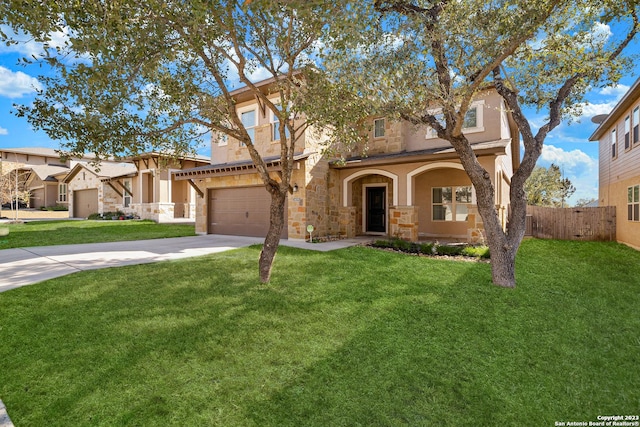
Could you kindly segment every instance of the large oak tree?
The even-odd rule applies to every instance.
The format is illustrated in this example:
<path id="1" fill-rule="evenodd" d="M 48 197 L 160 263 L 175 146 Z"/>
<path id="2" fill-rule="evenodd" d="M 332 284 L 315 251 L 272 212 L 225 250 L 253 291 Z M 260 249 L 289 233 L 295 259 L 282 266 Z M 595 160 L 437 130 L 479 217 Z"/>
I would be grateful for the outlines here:
<path id="1" fill-rule="evenodd" d="M 349 90 L 368 101 L 372 111 L 434 129 L 439 137 L 452 144 L 476 191 L 478 210 L 482 217 L 491 255 L 493 284 L 506 287 L 515 287 L 515 258 L 525 232 L 526 200 L 524 185 L 541 153 L 546 136 L 564 120 L 578 114 L 589 88 L 615 84 L 630 61 L 622 53 L 638 32 L 638 5 L 634 0 L 593 0 L 571 1 L 549 0 L 464 0 L 372 0 L 352 3 L 350 21 L 360 26 L 355 32 L 347 23 L 335 33 L 332 42 L 324 51 L 324 65 L 342 90 Z M 511 178 L 510 201 L 507 223 L 504 230 L 495 207 L 495 189 L 489 172 L 482 167 L 462 130 L 465 116 L 473 100 L 490 88 L 501 95 L 520 132 L 524 151 L 520 165 Z M 544 123 L 536 129 L 523 111 L 529 108 L 548 113 Z M 331 110 L 325 110 L 327 121 L 331 123 Z"/>
<path id="2" fill-rule="evenodd" d="M 338 2 L 267 0 L 239 1 L 207 0 L 174 1 L 170 0 L 68 0 L 33 2 L 9 0 L 0 3 L 0 24 L 9 26 L 1 38 L 10 43 L 43 42 L 44 55 L 23 59 L 25 64 L 36 62 L 46 63 L 52 70 L 39 78 L 44 85 L 33 104 L 19 107 L 19 113 L 37 128 L 45 130 L 52 138 L 63 141 L 63 149 L 70 154 L 93 153 L 99 158 L 124 155 L 153 150 L 174 153 L 189 152 L 203 133 L 210 132 L 229 135 L 244 144 L 271 198 L 271 223 L 259 260 L 260 280 L 268 283 L 284 221 L 284 208 L 293 167 L 296 144 L 306 125 L 303 121 L 287 120 L 297 113 L 296 101 L 299 91 L 298 71 L 308 65 L 314 52 L 314 46 L 330 18 L 339 12 Z M 280 121 L 280 176 L 271 175 L 237 113 L 232 91 L 243 85 Z M 272 77 L 274 83 L 269 93 L 256 86 L 255 81 Z M 62 43 L 54 34 L 67 36 Z"/>

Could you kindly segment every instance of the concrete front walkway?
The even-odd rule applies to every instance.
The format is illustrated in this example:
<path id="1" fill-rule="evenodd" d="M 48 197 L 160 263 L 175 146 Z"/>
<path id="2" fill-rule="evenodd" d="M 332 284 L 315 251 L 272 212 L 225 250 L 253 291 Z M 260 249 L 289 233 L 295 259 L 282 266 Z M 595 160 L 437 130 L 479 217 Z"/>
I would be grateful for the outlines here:
<path id="1" fill-rule="evenodd" d="M 250 237 L 214 235 L 133 241 L 23 248 L 0 250 L 0 292 L 62 276 L 79 271 L 178 259 L 215 253 L 256 244 L 262 244 L 265 239 Z M 310 243 L 300 240 L 282 240 L 280 245 L 320 251 L 328 251 L 366 243 L 372 239 L 368 237 L 353 238 L 323 243 Z"/>

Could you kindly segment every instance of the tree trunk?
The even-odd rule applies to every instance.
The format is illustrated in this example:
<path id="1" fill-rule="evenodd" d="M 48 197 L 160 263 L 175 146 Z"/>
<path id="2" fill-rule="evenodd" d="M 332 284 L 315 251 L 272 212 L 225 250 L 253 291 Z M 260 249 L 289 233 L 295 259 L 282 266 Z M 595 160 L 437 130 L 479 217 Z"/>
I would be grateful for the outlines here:
<path id="1" fill-rule="evenodd" d="M 515 260 L 518 249 L 518 246 L 512 245 L 502 244 L 502 242 L 492 242 L 489 239 L 488 243 L 490 251 L 490 255 L 492 275 L 492 281 L 494 285 L 509 288 L 515 288 L 516 284 L 515 269 Z"/>
<path id="2" fill-rule="evenodd" d="M 259 259 L 259 273 L 261 283 L 269 283 L 272 267 L 279 244 L 284 224 L 284 212 L 286 196 L 286 191 L 284 194 L 279 188 L 275 188 L 270 191 L 271 195 L 270 218 L 270 225 Z"/>

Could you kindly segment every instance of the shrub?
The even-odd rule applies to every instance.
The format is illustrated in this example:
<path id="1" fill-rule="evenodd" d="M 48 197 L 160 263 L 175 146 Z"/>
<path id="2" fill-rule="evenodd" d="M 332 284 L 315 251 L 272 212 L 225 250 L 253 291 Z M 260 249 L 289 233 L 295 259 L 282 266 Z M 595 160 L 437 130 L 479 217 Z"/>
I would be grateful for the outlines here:
<path id="1" fill-rule="evenodd" d="M 437 254 L 439 255 L 443 255 L 454 256 L 461 255 L 463 250 L 463 246 L 457 246 L 459 245 L 454 246 L 442 245 L 441 246 L 437 246 Z"/>
<path id="2" fill-rule="evenodd" d="M 68 211 L 68 207 L 63 205 L 54 205 L 56 206 L 41 207 L 40 209 L 43 211 Z"/>
<path id="3" fill-rule="evenodd" d="M 461 256 L 488 259 L 490 256 L 488 247 L 485 245 L 455 244 L 441 245 L 437 242 L 433 243 L 429 242 L 421 243 L 410 242 L 397 238 L 386 240 L 377 240 L 370 245 L 374 247 L 392 249 L 403 252 L 428 255 Z"/>
<path id="4" fill-rule="evenodd" d="M 485 259 L 490 257 L 489 252 L 489 248 L 483 244 L 478 246 L 467 246 L 462 249 L 462 255 L 470 257 L 484 258 Z"/>
<path id="5" fill-rule="evenodd" d="M 432 243 L 423 243 L 419 245 L 420 247 L 420 252 L 427 255 L 433 255 L 434 251 L 434 244 Z"/>

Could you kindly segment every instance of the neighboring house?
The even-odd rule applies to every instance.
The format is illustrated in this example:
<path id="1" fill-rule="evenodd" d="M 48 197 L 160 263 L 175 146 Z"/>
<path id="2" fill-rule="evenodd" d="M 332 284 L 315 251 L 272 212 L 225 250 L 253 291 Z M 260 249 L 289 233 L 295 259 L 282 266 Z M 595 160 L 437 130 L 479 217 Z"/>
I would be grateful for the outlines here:
<path id="1" fill-rule="evenodd" d="M 124 203 L 121 208 L 123 212 L 134 213 L 143 219 L 151 219 L 158 222 L 169 222 L 186 219 L 195 220 L 196 200 L 196 190 L 185 181 L 175 181 L 173 172 L 210 164 L 210 158 L 205 156 L 191 156 L 183 155 L 174 157 L 155 152 L 148 152 L 123 159 L 134 164 L 137 173 L 135 177 L 122 177 L 106 178 L 102 181 L 123 190 Z"/>
<path id="2" fill-rule="evenodd" d="M 118 179 L 123 180 L 131 180 L 138 175 L 135 165 L 128 163 L 119 163 L 101 162 L 98 166 L 83 162 L 76 164 L 66 176 L 63 182 L 67 187 L 68 198 L 69 216 L 76 218 L 88 218 L 91 214 L 113 212 L 120 210 L 124 211 L 123 206 L 126 202 L 126 191 L 111 184 L 112 180 Z"/>
<path id="3" fill-rule="evenodd" d="M 596 116 L 593 121 L 600 124 L 588 140 L 599 142 L 599 206 L 616 206 L 616 240 L 636 248 L 640 248 L 640 79 L 638 79 L 608 115 Z"/>
<path id="4" fill-rule="evenodd" d="M 77 159 L 61 159 L 59 153 L 54 149 L 38 147 L 26 147 L 22 148 L 12 148 L 0 149 L 0 177 L 4 177 L 13 170 L 18 170 L 18 192 L 29 191 L 31 195 L 30 200 L 30 207 L 35 208 L 53 206 L 66 203 L 64 186 L 60 186 L 63 176 L 77 163 Z"/>
<path id="5" fill-rule="evenodd" d="M 25 184 L 30 193 L 30 208 L 37 208 L 50 207 L 59 205 L 64 206 L 68 206 L 66 184 L 63 182 L 65 177 L 69 172 L 69 168 L 65 165 L 48 165 L 50 164 L 19 168 L 20 172 L 26 177 Z"/>
<path id="6" fill-rule="evenodd" d="M 308 238 L 307 225 L 314 225 L 314 236 L 336 236 L 379 235 L 397 237 L 413 241 L 421 239 L 455 239 L 476 241 L 482 238 L 482 222 L 476 208 L 474 191 L 456 153 L 449 143 L 439 138 L 428 127 L 418 128 L 406 122 L 393 122 L 383 117 L 374 117 L 371 122 L 367 156 L 347 155 L 345 162 L 333 162 L 322 154 L 318 129 L 308 129 L 298 142 L 291 184 L 294 192 L 288 196 L 286 225 L 283 236 L 292 239 Z M 176 181 L 185 180 L 197 189 L 196 232 L 205 233 L 265 236 L 268 229 L 270 197 L 257 173 L 246 149 L 235 139 L 214 136 L 212 140 L 212 159 L 210 165 L 174 172 Z M 504 226 L 506 221 L 510 178 L 519 164 L 519 134 L 499 95 L 494 90 L 474 102 L 466 119 L 465 132 L 482 164 L 490 174 L 496 190 L 495 203 Z M 275 178 L 278 172 L 280 147 L 277 130 L 278 125 L 269 110 L 260 105 L 247 89 L 239 89 L 232 93 L 237 103 L 237 111 Z M 270 80 L 259 84 L 268 94 Z"/>

